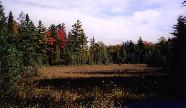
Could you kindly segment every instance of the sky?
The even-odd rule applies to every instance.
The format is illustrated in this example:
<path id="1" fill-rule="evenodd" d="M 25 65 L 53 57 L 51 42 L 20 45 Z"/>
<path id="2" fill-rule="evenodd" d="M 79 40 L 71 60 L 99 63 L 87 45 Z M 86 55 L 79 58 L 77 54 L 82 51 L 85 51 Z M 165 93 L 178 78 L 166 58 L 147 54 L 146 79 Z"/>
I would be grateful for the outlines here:
<path id="1" fill-rule="evenodd" d="M 4 7 L 5 7 L 5 12 L 7 16 L 11 10 L 16 20 L 21 12 L 28 13 L 32 20 L 37 25 L 39 20 L 42 20 L 47 28 L 52 24 L 58 24 L 65 23 L 67 31 L 71 30 L 72 28 L 71 26 L 78 20 L 82 21 L 83 28 L 89 40 L 93 37 L 98 41 L 102 41 L 107 44 L 119 44 L 125 41 L 130 40 L 137 41 L 140 36 L 141 36 L 143 40 L 153 42 L 158 42 L 159 37 L 167 37 L 165 38 L 171 37 L 172 28 L 176 23 L 177 18 L 181 15 L 185 15 L 185 8 L 181 4 L 184 0 L 1 0 Z"/>

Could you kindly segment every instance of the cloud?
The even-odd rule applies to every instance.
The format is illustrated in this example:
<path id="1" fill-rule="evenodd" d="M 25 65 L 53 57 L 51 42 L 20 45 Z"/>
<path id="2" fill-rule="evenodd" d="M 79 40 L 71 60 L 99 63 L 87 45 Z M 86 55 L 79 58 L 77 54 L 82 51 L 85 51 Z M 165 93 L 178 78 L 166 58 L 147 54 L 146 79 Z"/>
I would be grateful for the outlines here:
<path id="1" fill-rule="evenodd" d="M 32 19 L 36 24 L 40 18 L 48 27 L 51 24 L 65 23 L 67 27 L 67 31 L 71 29 L 71 25 L 76 22 L 77 18 L 81 20 L 86 33 L 90 40 L 94 36 L 96 40 L 100 40 L 108 44 L 115 44 L 120 43 L 127 40 L 132 40 L 136 41 L 140 35 L 144 40 L 155 42 L 162 36 L 169 37 L 172 30 L 172 27 L 176 22 L 177 17 L 183 13 L 185 8 L 181 7 L 182 0 L 171 0 L 167 1 L 157 0 L 74 0 L 29 0 L 31 1 L 23 0 L 2 0 L 4 7 L 7 14 L 11 9 L 16 17 L 18 17 L 18 14 L 22 11 L 29 14 Z"/>

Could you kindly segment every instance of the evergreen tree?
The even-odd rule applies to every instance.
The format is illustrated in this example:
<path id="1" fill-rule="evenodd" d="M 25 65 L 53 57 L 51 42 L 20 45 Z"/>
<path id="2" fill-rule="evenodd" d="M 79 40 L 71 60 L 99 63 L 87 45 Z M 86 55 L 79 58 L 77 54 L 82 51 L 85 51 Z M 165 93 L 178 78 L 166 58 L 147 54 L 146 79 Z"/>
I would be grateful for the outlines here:
<path id="1" fill-rule="evenodd" d="M 2 4 L 0 0 L 0 30 L 2 31 L 5 26 L 6 28 L 6 19 L 8 18 L 5 17 L 4 10 L 4 6 L 3 8 Z"/>
<path id="2" fill-rule="evenodd" d="M 46 27 L 44 27 L 44 23 L 43 25 L 42 21 L 39 21 L 39 24 L 37 28 L 37 37 L 36 42 L 37 46 L 36 44 L 37 52 L 39 53 L 43 53 L 44 51 L 42 50 L 46 47 L 45 46 L 44 36 L 46 32 Z"/>
<path id="3" fill-rule="evenodd" d="M 173 87 L 171 87 L 175 89 L 174 93 L 175 92 L 178 93 L 181 97 L 186 95 L 185 90 L 186 92 L 186 70 L 186 55 L 185 57 L 186 51 L 186 17 L 180 16 L 177 21 L 177 25 L 174 26 L 174 30 L 175 28 L 173 35 L 175 36 L 173 40 L 172 51 L 171 62 L 169 64 L 169 76 L 170 80 L 172 83 Z"/>
<path id="4" fill-rule="evenodd" d="M 137 55 L 137 62 L 140 63 L 144 63 L 144 44 L 142 38 L 140 37 L 137 44 L 137 53 L 136 51 Z"/>
<path id="5" fill-rule="evenodd" d="M 108 64 L 109 62 L 108 54 L 107 50 L 107 46 L 103 43 L 101 42 L 95 43 L 95 44 L 94 48 L 95 46 L 95 51 L 93 60 L 95 60 L 95 63 L 98 64 Z"/>
<path id="6" fill-rule="evenodd" d="M 7 17 L 6 19 L 4 12 L 4 6 L 3 8 L 2 4 L 0 0 L 0 50 L 1 52 L 0 53 L 1 57 L 0 58 L 2 58 L 4 48 L 5 48 L 7 37 L 7 27 L 6 29 L 7 25 L 6 21 Z"/>
<path id="7" fill-rule="evenodd" d="M 19 24 L 22 25 L 23 25 L 24 21 L 25 23 L 26 16 L 24 12 L 22 12 L 19 14 L 18 21 L 19 19 Z"/>
<path id="8" fill-rule="evenodd" d="M 108 51 L 111 62 L 115 64 L 119 64 L 121 61 L 120 53 L 121 45 L 113 45 L 115 46 L 110 46 L 108 47 Z"/>
<path id="9" fill-rule="evenodd" d="M 13 23 L 14 19 L 12 18 L 14 18 L 12 12 L 13 11 L 10 11 L 8 19 L 8 27 L 11 33 L 12 31 L 13 33 L 13 28 L 14 24 Z"/>
<path id="10" fill-rule="evenodd" d="M 2 91 L 4 92 L 3 95 L 7 94 L 12 95 L 10 94 L 14 95 L 16 94 L 19 86 L 17 84 L 20 77 L 22 73 L 23 69 L 22 59 L 22 55 L 17 49 L 17 48 L 14 43 L 13 43 L 9 40 L 12 38 L 12 34 L 9 33 L 9 28 L 7 20 L 6 22 L 6 17 L 4 16 L 3 7 L 0 2 L 0 88 L 2 93 Z"/>
<path id="11" fill-rule="evenodd" d="M 69 32 L 66 39 L 66 46 L 64 50 L 65 54 L 65 58 L 64 61 L 66 65 L 70 65 L 75 63 L 72 62 L 74 61 L 73 58 L 74 53 L 73 55 L 74 51 L 73 42 L 71 32 Z"/>
<path id="12" fill-rule="evenodd" d="M 39 21 L 38 27 L 36 29 L 36 37 L 37 35 L 36 39 L 36 43 L 35 41 L 36 45 L 35 48 L 36 46 L 36 51 L 38 54 L 42 54 L 42 58 L 44 64 L 45 63 L 47 62 L 47 58 L 46 51 L 45 52 L 46 45 L 44 39 L 44 38 L 46 31 L 46 27 L 43 26 L 45 25 L 41 22 L 43 21 Z"/>
<path id="13" fill-rule="evenodd" d="M 160 60 L 161 60 L 159 64 L 160 64 L 160 66 L 166 67 L 168 62 L 167 58 L 168 58 L 169 53 L 170 55 L 170 42 L 168 41 L 163 37 L 162 36 L 159 40 L 159 44 L 158 42 L 160 53 Z"/>
<path id="14" fill-rule="evenodd" d="M 24 19 L 20 19 L 21 22 L 20 27 L 19 36 L 20 34 L 19 38 L 20 36 L 19 43 L 20 41 L 19 48 L 20 50 L 24 55 L 23 59 L 25 67 L 26 66 L 35 66 L 39 64 L 42 64 L 41 59 L 41 55 L 36 52 L 37 42 L 37 33 L 36 28 L 33 23 L 30 19 L 28 15 L 29 14 L 25 14 L 27 15 L 20 18 L 26 18 Z"/>
<path id="15" fill-rule="evenodd" d="M 13 44 L 15 44 L 15 46 L 18 46 L 18 36 L 17 38 L 18 32 L 18 28 L 17 23 L 14 19 L 12 12 L 10 11 L 8 19 L 8 29 L 9 33 L 8 31 L 9 38 L 9 42 Z"/>
<path id="16" fill-rule="evenodd" d="M 72 54 L 69 55 L 71 55 L 70 59 L 71 58 L 73 63 L 71 64 L 86 64 L 88 60 L 88 47 L 87 42 L 88 44 L 87 38 L 85 34 L 83 29 L 82 28 L 81 22 L 78 19 L 77 21 L 73 26 L 72 24 L 73 29 L 71 31 L 68 36 L 68 42 L 69 46 L 68 44 L 69 48 L 70 46 L 69 51 L 70 49 Z"/>
<path id="17" fill-rule="evenodd" d="M 137 59 L 136 61 L 136 47 L 134 43 L 130 40 L 131 41 L 127 42 L 129 41 L 125 42 L 125 44 L 127 55 L 127 61 L 126 59 L 127 63 L 136 63 Z"/>
<path id="18" fill-rule="evenodd" d="M 127 54 L 125 47 L 125 44 L 123 42 L 119 52 L 120 54 L 120 63 L 124 64 L 125 62 L 126 64 Z"/>
<path id="19" fill-rule="evenodd" d="M 3 85 L 4 81 L 4 79 L 6 72 L 5 74 L 6 70 L 6 62 L 7 62 L 6 58 L 8 55 L 6 52 L 8 47 L 7 36 L 7 30 L 6 25 L 7 27 L 6 18 L 4 14 L 4 6 L 3 8 L 2 4 L 0 0 L 0 89 L 3 90 L 4 84 Z"/>
<path id="20" fill-rule="evenodd" d="M 90 45 L 89 49 L 90 53 L 90 60 L 89 58 L 90 64 L 95 64 L 94 58 L 95 54 L 95 38 L 93 37 L 90 41 Z"/>

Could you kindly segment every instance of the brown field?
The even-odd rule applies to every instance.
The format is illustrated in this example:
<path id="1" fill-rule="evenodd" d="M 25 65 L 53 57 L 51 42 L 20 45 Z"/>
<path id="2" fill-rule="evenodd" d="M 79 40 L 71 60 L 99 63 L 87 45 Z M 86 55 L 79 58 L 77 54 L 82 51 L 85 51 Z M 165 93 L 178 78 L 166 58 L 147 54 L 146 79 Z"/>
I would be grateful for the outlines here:
<path id="1" fill-rule="evenodd" d="M 162 74 L 160 72 L 161 68 L 158 68 L 150 67 L 145 64 L 124 64 L 120 65 L 116 64 L 111 64 L 113 65 L 93 65 L 75 66 L 57 66 L 43 67 L 39 69 L 40 75 L 41 73 L 41 78 L 51 79 L 56 78 L 80 78 L 105 77 L 121 77 L 119 76 L 127 77 L 139 75 L 158 75 Z"/>
<path id="2" fill-rule="evenodd" d="M 39 107 L 46 108 L 50 107 L 79 108 L 111 108 L 116 107 L 120 108 L 124 107 L 129 106 L 131 102 L 135 102 L 142 101 L 150 99 L 158 99 L 166 96 L 166 75 L 162 74 L 162 68 L 150 67 L 144 64 L 124 64 L 120 65 L 114 64 L 109 65 L 95 65 L 73 66 L 53 66 L 43 67 L 39 68 L 40 75 L 32 80 L 31 80 L 26 77 L 23 80 L 22 88 L 19 93 L 19 96 L 12 100 L 18 100 L 11 103 L 7 103 L 4 101 L 4 106 L 21 107 Z"/>

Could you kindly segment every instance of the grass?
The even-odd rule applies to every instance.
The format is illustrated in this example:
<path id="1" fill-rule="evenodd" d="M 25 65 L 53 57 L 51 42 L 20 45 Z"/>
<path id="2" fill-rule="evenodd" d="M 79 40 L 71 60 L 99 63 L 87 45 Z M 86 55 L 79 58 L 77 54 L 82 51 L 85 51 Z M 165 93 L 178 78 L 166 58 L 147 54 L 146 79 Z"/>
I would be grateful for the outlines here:
<path id="1" fill-rule="evenodd" d="M 152 75 L 152 74 L 156 75 L 160 75 L 163 73 L 160 73 L 161 68 L 148 67 L 147 65 L 143 64 L 123 64 L 121 65 L 114 64 L 110 65 L 94 65 L 76 66 L 71 66 L 65 67 L 67 66 L 62 66 L 44 67 L 39 69 L 40 75 L 41 73 L 42 78 L 50 79 L 57 78 L 84 78 L 99 77 L 97 78 L 104 77 L 119 77 L 123 76 L 127 77 L 139 75 Z"/>
<path id="2" fill-rule="evenodd" d="M 114 64 L 111 65 L 96 65 L 74 66 L 55 66 L 43 67 L 39 69 L 40 76 L 29 82 L 30 80 L 29 78 L 28 81 L 24 81 L 23 87 L 18 96 L 12 103 L 8 103 L 8 107 L 14 106 L 21 107 L 62 107 L 66 108 L 91 107 L 107 108 L 118 107 L 122 107 L 126 106 L 128 102 L 133 101 L 141 101 L 147 99 L 154 98 L 161 96 L 165 96 L 163 88 L 165 79 L 166 75 L 162 75 L 161 68 L 148 67 L 147 65 L 143 64 L 124 64 L 120 65 Z"/>

